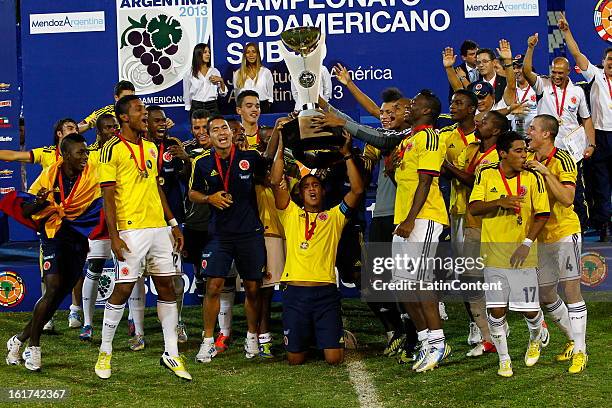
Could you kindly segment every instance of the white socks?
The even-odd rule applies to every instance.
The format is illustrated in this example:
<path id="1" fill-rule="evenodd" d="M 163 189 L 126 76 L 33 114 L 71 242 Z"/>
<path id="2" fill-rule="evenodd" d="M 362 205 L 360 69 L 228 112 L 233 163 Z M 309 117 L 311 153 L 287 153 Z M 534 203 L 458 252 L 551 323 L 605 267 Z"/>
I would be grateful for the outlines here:
<path id="1" fill-rule="evenodd" d="M 233 291 L 225 291 L 225 287 L 220 294 L 220 307 L 218 317 L 219 326 L 221 334 L 229 337 L 231 332 L 232 320 L 233 315 L 232 310 L 234 304 L 235 292 Z"/>
<path id="2" fill-rule="evenodd" d="M 430 330 L 428 331 L 427 340 L 430 347 L 438 349 L 444 349 L 445 347 L 445 337 L 443 331 L 443 329 L 437 329 L 435 330 Z"/>
<path id="3" fill-rule="evenodd" d="M 268 343 L 272 341 L 272 336 L 270 332 L 266 332 L 268 333 L 263 333 L 258 335 L 259 343 L 261 344 Z"/>
<path id="4" fill-rule="evenodd" d="M 176 329 L 178 322 L 178 311 L 176 301 L 167 301 L 157 300 L 157 309 L 158 317 L 161 323 L 163 333 L 165 350 L 170 356 L 175 357 L 179 355 L 178 350 L 178 337 Z"/>
<path id="5" fill-rule="evenodd" d="M 178 314 L 178 318 L 179 322 L 183 320 L 181 317 L 183 304 L 184 294 L 184 281 L 181 274 L 174 277 L 174 284 L 176 299 Z"/>
<path id="6" fill-rule="evenodd" d="M 99 281 L 104 263 L 105 260 L 92 259 L 88 263 L 88 267 L 82 290 L 82 300 L 83 304 L 84 326 L 93 326 L 93 318 L 98 291 Z"/>
<path id="7" fill-rule="evenodd" d="M 114 305 L 107 302 L 105 306 L 104 317 L 102 329 L 100 352 L 112 353 L 112 343 L 117 327 L 121 320 L 125 308 L 125 304 L 118 305 Z"/>
<path id="8" fill-rule="evenodd" d="M 489 329 L 492 341 L 496 347 L 497 351 L 500 361 L 510 360 L 508 349 L 505 326 L 506 328 L 506 317 L 505 315 L 500 318 L 496 318 L 488 314 L 488 321 Z"/>
<path id="9" fill-rule="evenodd" d="M 542 311 L 540 309 L 537 315 L 533 318 L 529 318 L 525 317 L 526 322 L 529 330 L 530 336 L 530 340 L 533 341 L 539 339 L 541 333 L 543 320 L 544 320 Z"/>
<path id="10" fill-rule="evenodd" d="M 548 314 L 551 319 L 555 324 L 566 336 L 569 340 L 573 340 L 572 328 L 570 323 L 570 319 L 568 311 L 568 308 L 561 298 L 557 296 L 557 299 L 554 303 L 545 305 Z"/>
<path id="11" fill-rule="evenodd" d="M 146 299 L 145 294 L 144 278 L 140 277 L 136 282 L 133 289 L 129 299 L 128 304 L 130 312 L 130 318 L 134 321 L 135 331 L 136 335 L 144 335 L 144 312 Z"/>
<path id="12" fill-rule="evenodd" d="M 567 305 L 570 322 L 573 334 L 574 346 L 574 353 L 582 352 L 586 352 L 586 338 L 587 316 L 587 309 L 585 301 L 579 302 Z"/>

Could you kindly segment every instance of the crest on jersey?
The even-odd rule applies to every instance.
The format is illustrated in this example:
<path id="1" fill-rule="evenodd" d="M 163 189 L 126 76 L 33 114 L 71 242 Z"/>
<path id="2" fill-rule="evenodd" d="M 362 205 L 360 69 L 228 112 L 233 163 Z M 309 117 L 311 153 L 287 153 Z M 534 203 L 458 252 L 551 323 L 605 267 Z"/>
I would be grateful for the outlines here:
<path id="1" fill-rule="evenodd" d="M 21 303 L 24 298 L 26 291 L 25 284 L 20 276 L 16 272 L 10 271 L 2 271 L 0 274 L 0 306 L 7 307 L 14 307 Z"/>
<path id="2" fill-rule="evenodd" d="M 129 268 L 126 266 L 125 266 L 121 268 L 120 272 L 122 276 L 127 276 L 129 273 Z"/>
<path id="3" fill-rule="evenodd" d="M 572 104 L 576 104 L 577 103 L 577 99 L 576 96 L 572 96 L 571 101 Z"/>
<path id="4" fill-rule="evenodd" d="M 518 190 L 518 195 L 521 196 L 525 196 L 527 192 L 527 190 L 526 186 L 522 185 L 521 185 Z"/>
<path id="5" fill-rule="evenodd" d="M 530 99 L 532 102 L 536 102 L 537 101 L 537 97 L 534 93 L 533 95 L 531 95 Z"/>
<path id="6" fill-rule="evenodd" d="M 250 164 L 247 159 L 246 161 L 244 159 L 239 162 L 239 168 L 242 170 L 248 170 L 250 168 Z"/>
<path id="7" fill-rule="evenodd" d="M 607 41 L 612 43 L 612 0 L 600 0 L 595 7 L 594 14 L 594 20 L 595 30 L 603 40 Z"/>
<path id="8" fill-rule="evenodd" d="M 43 270 L 48 271 L 51 267 L 51 263 L 49 261 L 45 261 L 43 264 Z"/>
<path id="9" fill-rule="evenodd" d="M 329 217 L 327 213 L 323 212 L 318 215 L 318 219 L 323 222 L 327 220 Z"/>
<path id="10" fill-rule="evenodd" d="M 207 267 L 207 260 L 202 260 L 201 264 L 202 268 L 202 269 L 206 269 Z"/>
<path id="11" fill-rule="evenodd" d="M 172 154 L 168 151 L 165 151 L 163 154 L 163 161 L 166 162 L 171 162 L 173 157 L 172 158 Z"/>

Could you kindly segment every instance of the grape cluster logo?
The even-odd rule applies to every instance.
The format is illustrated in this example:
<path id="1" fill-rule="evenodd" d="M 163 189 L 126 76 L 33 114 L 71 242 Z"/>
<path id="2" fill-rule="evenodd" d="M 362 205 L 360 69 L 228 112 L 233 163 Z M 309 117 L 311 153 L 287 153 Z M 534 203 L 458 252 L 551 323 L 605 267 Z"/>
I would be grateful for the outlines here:
<path id="1" fill-rule="evenodd" d="M 594 21 L 595 29 L 602 39 L 611 43 L 612 43 L 612 0 L 600 0 L 595 7 L 594 14 Z"/>
<path id="2" fill-rule="evenodd" d="M 20 303 L 24 298 L 26 292 L 24 283 L 21 277 L 17 273 L 10 271 L 2 271 L 0 274 L 0 306 L 7 307 L 14 307 Z"/>
<path id="3" fill-rule="evenodd" d="M 182 90 L 178 88 L 159 94 L 179 83 L 190 70 L 192 50 L 196 43 L 212 43 L 212 25 L 211 0 L 201 0 L 189 2 L 196 5 L 182 6 L 174 5 L 157 7 L 137 0 L 117 0 L 118 71 L 120 79 L 131 81 L 135 86 L 137 94 L 142 95 L 156 94 L 162 98 L 156 100 L 156 104 L 166 106 L 182 102 Z"/>
<path id="4" fill-rule="evenodd" d="M 112 293 L 114 286 L 114 282 L 115 272 L 114 268 L 104 268 L 99 280 L 98 291 L 96 301 L 96 305 L 104 305 Z"/>

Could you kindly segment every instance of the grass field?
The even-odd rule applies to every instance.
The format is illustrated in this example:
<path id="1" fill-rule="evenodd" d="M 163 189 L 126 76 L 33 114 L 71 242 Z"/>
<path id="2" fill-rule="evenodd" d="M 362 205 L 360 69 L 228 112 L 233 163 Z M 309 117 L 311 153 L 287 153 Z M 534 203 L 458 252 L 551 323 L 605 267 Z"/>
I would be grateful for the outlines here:
<path id="1" fill-rule="evenodd" d="M 208 365 L 195 364 L 194 357 L 199 347 L 201 320 L 200 308 L 186 308 L 184 312 L 190 335 L 189 343 L 181 346 L 181 352 L 186 355 L 193 382 L 185 383 L 160 366 L 159 359 L 163 342 L 155 310 L 147 308 L 145 327 L 147 348 L 139 352 L 131 352 L 127 346 L 126 324 L 123 320 L 115 338 L 112 377 L 105 381 L 98 379 L 93 371 L 99 343 L 99 329 L 92 344 L 79 342 L 76 330 L 67 328 L 66 312 L 58 313 L 59 334 L 42 338 L 43 370 L 39 373 L 31 373 L 22 366 L 10 367 L 3 363 L 0 373 L 0 388 L 69 388 L 69 398 L 53 406 L 121 407 L 125 406 L 172 407 L 359 407 L 360 403 L 351 379 L 347 364 L 337 367 L 330 367 L 316 357 L 305 366 L 291 367 L 285 362 L 279 335 L 276 340 L 278 355 L 274 360 L 246 360 L 241 351 L 245 324 L 242 306 L 235 306 L 235 333 L 239 336 L 229 351 L 217 357 Z M 590 354 L 589 367 L 582 374 L 571 376 L 566 372 L 567 365 L 553 362 L 553 355 L 565 344 L 562 335 L 555 327 L 550 327 L 552 339 L 536 367 L 526 368 L 522 360 L 528 335 L 525 323 L 515 315 L 510 318 L 512 332 L 509 341 L 515 376 L 507 380 L 496 376 L 497 355 L 489 355 L 475 359 L 465 357 L 467 328 L 465 313 L 461 304 L 446 304 L 450 320 L 446 323 L 445 334 L 454 350 L 447 362 L 432 372 L 417 374 L 392 360 L 381 356 L 384 345 L 382 328 L 364 304 L 356 300 L 347 300 L 345 306 L 348 328 L 356 334 L 360 345 L 358 352 L 350 352 L 348 359 L 362 361 L 383 407 L 423 406 L 428 407 L 603 407 L 610 406 L 612 383 L 610 372 L 612 330 L 610 305 L 606 303 L 589 303 L 588 341 Z M 0 339 L 4 342 L 21 328 L 30 316 L 25 313 L 1 313 L 0 318 Z M 275 332 L 281 333 L 280 310 L 278 305 L 273 315 Z M 98 328 L 103 317 L 101 309 L 95 314 Z M 20 401 L 21 407 L 35 404 Z M 8 406 L 3 400 L 0 406 Z"/>

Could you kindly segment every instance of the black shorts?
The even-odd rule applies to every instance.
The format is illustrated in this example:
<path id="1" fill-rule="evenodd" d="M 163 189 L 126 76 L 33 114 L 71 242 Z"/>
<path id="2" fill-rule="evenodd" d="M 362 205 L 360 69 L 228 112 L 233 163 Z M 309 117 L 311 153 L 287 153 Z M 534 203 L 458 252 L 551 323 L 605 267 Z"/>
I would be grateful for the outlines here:
<path id="1" fill-rule="evenodd" d="M 284 341 L 287 351 L 295 353 L 307 351 L 315 339 L 317 349 L 332 349 L 343 348 L 343 327 L 341 315 L 341 295 L 335 284 L 321 286 L 301 286 L 287 285 L 282 294 L 283 311 L 282 315 L 284 335 Z"/>
<path id="2" fill-rule="evenodd" d="M 201 262 L 201 258 L 202 252 L 206 244 L 210 239 L 207 231 L 200 231 L 187 228 L 189 227 L 184 227 L 183 231 L 184 239 L 184 245 L 182 253 L 182 256 L 185 262 L 195 265 L 199 265 Z"/>
<path id="3" fill-rule="evenodd" d="M 369 231 L 368 242 L 392 242 L 395 226 L 393 222 L 394 218 L 393 214 L 388 216 L 374 217 L 371 221 Z"/>
<path id="4" fill-rule="evenodd" d="M 54 274 L 60 274 L 65 278 L 72 282 L 76 282 L 82 275 L 89 247 L 87 238 L 69 228 L 65 227 L 60 229 L 54 238 L 50 239 L 45 237 L 41 237 L 41 269 L 43 276 Z"/>
<path id="5" fill-rule="evenodd" d="M 262 280 L 266 263 L 266 254 L 263 234 L 255 234 L 242 237 L 225 238 L 217 237 L 212 237 L 205 246 L 202 252 L 201 263 L 204 276 L 211 277 L 221 277 L 225 278 L 229 276 L 233 260 L 238 273 L 243 280 Z"/>
<path id="6" fill-rule="evenodd" d="M 337 268 L 341 281 L 347 283 L 358 283 L 360 279 L 361 269 L 361 256 L 363 237 L 361 226 L 357 224 L 348 223 L 344 228 L 338 245 L 335 265 Z"/>

